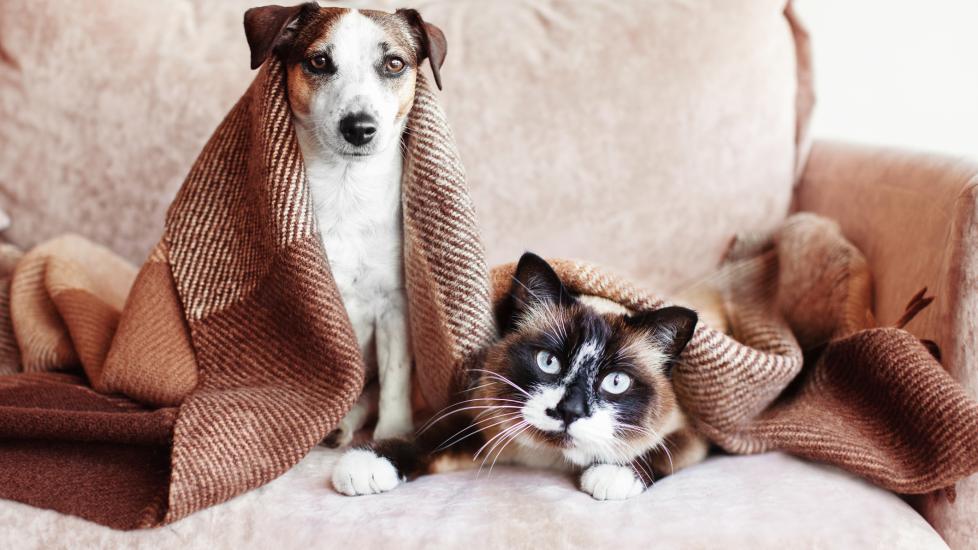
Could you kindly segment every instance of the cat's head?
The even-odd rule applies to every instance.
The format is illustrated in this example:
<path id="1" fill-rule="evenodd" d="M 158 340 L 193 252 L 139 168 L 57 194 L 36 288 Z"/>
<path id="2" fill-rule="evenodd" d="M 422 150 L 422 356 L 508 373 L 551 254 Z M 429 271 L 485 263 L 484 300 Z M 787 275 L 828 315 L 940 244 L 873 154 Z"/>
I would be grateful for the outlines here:
<path id="1" fill-rule="evenodd" d="M 489 350 L 483 369 L 473 378 L 474 396 L 498 407 L 497 416 L 503 420 L 491 432 L 507 432 L 517 444 L 558 449 L 565 458 L 581 466 L 596 462 L 626 462 L 661 444 L 664 436 L 680 427 L 683 420 L 671 382 L 671 369 L 692 335 L 698 318 L 694 311 L 677 306 L 632 315 L 616 303 L 572 295 L 546 260 L 527 252 L 519 261 L 501 321 L 502 339 Z"/>

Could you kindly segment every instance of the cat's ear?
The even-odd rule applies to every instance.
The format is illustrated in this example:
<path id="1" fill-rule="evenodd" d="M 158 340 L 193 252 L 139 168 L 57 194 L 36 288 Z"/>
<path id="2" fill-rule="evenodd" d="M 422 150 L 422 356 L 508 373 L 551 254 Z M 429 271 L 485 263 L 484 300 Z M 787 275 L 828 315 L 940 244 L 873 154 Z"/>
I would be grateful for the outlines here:
<path id="1" fill-rule="evenodd" d="M 528 251 L 520 259 L 515 270 L 508 297 L 509 305 L 502 321 L 505 333 L 514 321 L 533 309 L 540 306 L 569 305 L 574 302 L 575 298 L 563 284 L 554 269 L 542 258 Z"/>
<path id="2" fill-rule="evenodd" d="M 626 324 L 634 328 L 643 330 L 654 343 L 660 349 L 672 359 L 676 359 L 691 339 L 698 321 L 698 316 L 695 311 L 677 306 L 671 306 L 652 311 L 642 312 L 625 318 Z"/>

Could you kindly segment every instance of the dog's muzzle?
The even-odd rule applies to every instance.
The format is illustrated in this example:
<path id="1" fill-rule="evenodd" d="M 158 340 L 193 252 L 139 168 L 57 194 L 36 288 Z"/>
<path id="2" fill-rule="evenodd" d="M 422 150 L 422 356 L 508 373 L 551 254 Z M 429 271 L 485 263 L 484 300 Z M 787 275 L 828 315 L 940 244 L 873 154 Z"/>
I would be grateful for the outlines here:
<path id="1" fill-rule="evenodd" d="M 339 123 L 339 130 L 345 140 L 349 143 L 358 147 L 368 144 L 374 137 L 377 131 L 377 123 L 375 118 L 365 112 L 360 112 L 347 115 L 342 118 Z"/>

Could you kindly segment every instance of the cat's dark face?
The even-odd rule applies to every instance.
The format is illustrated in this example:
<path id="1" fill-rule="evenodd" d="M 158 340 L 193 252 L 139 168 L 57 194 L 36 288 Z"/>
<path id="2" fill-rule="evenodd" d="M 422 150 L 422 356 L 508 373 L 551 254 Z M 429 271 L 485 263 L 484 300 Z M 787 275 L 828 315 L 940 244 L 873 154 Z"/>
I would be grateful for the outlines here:
<path id="1" fill-rule="evenodd" d="M 499 420 L 487 432 L 526 446 L 556 449 L 574 464 L 629 461 L 662 443 L 662 436 L 676 429 L 676 424 L 684 421 L 671 384 L 671 367 L 693 334 L 697 319 L 695 312 L 678 306 L 632 315 L 618 305 L 597 299 L 571 296 L 549 264 L 535 255 L 527 254 L 519 261 L 503 319 L 503 339 L 489 350 L 483 371 L 475 378 L 474 397 L 499 405 Z"/>

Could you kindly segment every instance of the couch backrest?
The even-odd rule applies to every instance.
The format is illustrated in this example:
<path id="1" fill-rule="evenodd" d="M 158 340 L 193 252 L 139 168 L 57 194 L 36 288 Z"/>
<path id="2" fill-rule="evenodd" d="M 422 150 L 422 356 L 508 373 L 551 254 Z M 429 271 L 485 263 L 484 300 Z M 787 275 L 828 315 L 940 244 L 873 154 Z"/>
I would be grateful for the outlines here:
<path id="1" fill-rule="evenodd" d="M 775 226 L 787 213 L 799 154 L 799 84 L 798 46 L 782 0 L 573 0 L 439 1 L 420 2 L 422 14 L 445 31 L 449 44 L 443 100 L 458 139 L 492 263 L 511 261 L 527 248 L 547 256 L 577 257 L 611 265 L 665 290 L 696 278 L 715 266 L 731 237 L 738 232 L 763 232 Z M 163 213 L 201 146 L 251 78 L 240 15 L 253 1 L 216 2 L 99 0 L 71 12 L 55 0 L 6 0 L 0 8 L 0 42 L 9 60 L 0 70 L 0 204 L 14 220 L 6 236 L 25 246 L 66 230 L 84 233 L 139 261 L 159 235 Z"/>
<path id="2" fill-rule="evenodd" d="M 450 36 L 448 63 L 444 70 L 446 107 L 457 134 L 492 262 L 512 261 L 526 248 L 547 256 L 578 257 L 615 266 L 655 286 L 668 288 L 696 278 L 716 265 L 732 236 L 739 231 L 762 232 L 778 224 L 787 212 L 794 180 L 798 89 L 796 45 L 783 0 L 732 1 L 728 0 L 495 0 L 491 2 L 433 2 L 424 12 Z"/>

